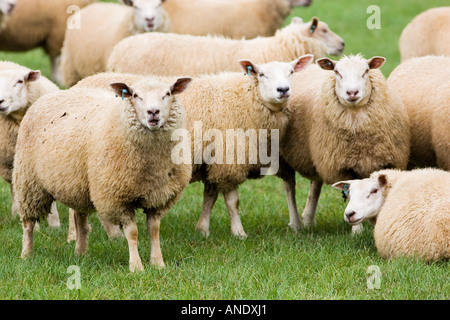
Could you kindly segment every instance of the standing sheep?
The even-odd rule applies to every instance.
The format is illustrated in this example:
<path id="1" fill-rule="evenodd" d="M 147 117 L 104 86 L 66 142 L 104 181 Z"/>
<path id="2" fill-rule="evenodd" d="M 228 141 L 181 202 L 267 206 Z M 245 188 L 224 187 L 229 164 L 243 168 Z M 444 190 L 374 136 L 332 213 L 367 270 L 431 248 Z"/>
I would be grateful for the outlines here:
<path id="1" fill-rule="evenodd" d="M 0 0 L 0 31 L 4 26 L 7 20 L 13 11 L 16 5 L 16 0 Z"/>
<path id="2" fill-rule="evenodd" d="M 290 25 L 278 31 L 273 37 L 259 38 L 248 40 L 234 40 L 221 37 L 208 37 L 171 34 L 150 33 L 133 36 L 125 39 L 116 45 L 109 58 L 107 70 L 115 72 L 175 76 L 181 74 L 187 74 L 191 76 L 229 71 L 240 71 L 239 67 L 235 62 L 241 59 L 250 59 L 255 62 L 261 64 L 273 61 L 291 61 L 305 54 L 312 54 L 316 57 L 323 57 L 328 54 L 339 55 L 345 47 L 341 38 L 331 31 L 325 23 L 319 22 L 317 18 L 313 18 L 311 22 L 305 23 L 299 18 L 293 18 Z"/>
<path id="3" fill-rule="evenodd" d="M 427 167 L 439 167 L 450 172 L 450 57 L 427 56 L 408 59 L 399 65 L 391 74 L 388 79 L 388 84 L 398 92 L 408 113 L 411 125 L 411 143 L 410 166 Z"/>
<path id="4" fill-rule="evenodd" d="M 286 164 L 280 171 L 280 175 L 283 179 L 288 200 L 291 227 L 298 230 L 302 226 L 295 202 L 295 171 L 312 181 L 307 202 L 302 216 L 306 226 L 315 225 L 315 212 L 323 183 L 330 184 L 340 180 L 368 177 L 371 172 L 385 168 L 405 168 L 408 160 L 410 135 L 408 117 L 400 98 L 389 88 L 383 75 L 378 69 L 384 64 L 386 58 L 376 57 L 366 60 L 361 55 L 344 57 L 338 62 L 326 58 L 320 59 L 300 76 L 295 77 L 293 81 L 293 94 L 288 106 L 291 116 L 284 138 L 281 142 L 281 154 Z"/>
<path id="5" fill-rule="evenodd" d="M 399 47 L 402 61 L 415 57 L 419 57 L 429 55 L 445 55 L 450 56 L 450 7 L 439 7 L 430 9 L 416 16 L 405 28 L 402 32 L 399 42 Z"/>
<path id="6" fill-rule="evenodd" d="M 238 39 L 245 38 L 250 39 L 259 36 L 271 36 L 282 26 L 294 7 L 301 6 L 309 6 L 312 0 L 244 0 L 222 1 L 200 0 L 172 0 L 164 4 L 164 7 L 168 13 L 172 21 L 171 32 L 182 34 L 199 35 L 220 35 L 234 39 Z"/>
<path id="7" fill-rule="evenodd" d="M 145 32 L 156 31 L 164 32 L 168 31 L 170 22 L 168 17 L 161 4 L 167 0 L 132 0 L 134 1 L 120 0 L 125 6 L 120 4 L 106 3 L 97 3 L 80 10 L 81 28 L 75 29 L 67 29 L 62 51 L 61 68 L 62 84 L 68 87 L 72 86 L 78 81 L 87 76 L 106 70 L 106 66 L 107 60 L 114 46 L 123 39 L 136 34 Z M 99 24 L 99 17 L 103 17 L 101 20 Z"/>
<path id="8" fill-rule="evenodd" d="M 450 258 L 450 173 L 442 170 L 428 168 L 413 171 L 385 170 L 372 173 L 370 178 L 359 180 L 341 181 L 332 186 L 341 190 L 347 190 L 349 202 L 344 215 L 346 221 L 353 225 L 357 225 L 366 220 L 370 220 L 375 224 L 374 233 L 376 247 L 381 256 L 386 259 L 403 256 L 417 256 L 426 261 L 432 261 Z"/>
<path id="9" fill-rule="evenodd" d="M 40 71 L 35 71 L 11 62 L 4 61 L 0 61 L 0 153 L 1 157 L 0 164 L 0 175 L 4 180 L 10 184 L 11 191 L 12 213 L 13 216 L 17 215 L 17 206 L 14 195 L 13 189 L 11 184 L 16 142 L 19 129 L 22 119 L 29 108 L 38 98 L 48 93 L 54 92 L 59 90 L 57 86 L 41 75 Z M 55 203 L 53 203 L 48 220 L 49 226 L 56 227 L 60 226 L 59 217 Z"/>
<path id="10" fill-rule="evenodd" d="M 25 51 L 40 47 L 49 55 L 52 66 L 52 80 L 60 82 L 58 66 L 66 28 L 68 18 L 82 8 L 97 0 L 16 0 L 17 4 L 15 8 L 3 29 L 0 30 L 0 50 L 11 51 Z"/>
<path id="11" fill-rule="evenodd" d="M 184 127 L 185 111 L 174 96 L 185 90 L 191 78 L 181 78 L 170 85 L 165 83 L 145 79 L 130 87 L 123 83 L 110 84 L 115 93 L 101 89 L 76 88 L 43 97 L 32 106 L 23 120 L 18 137 L 15 169 L 13 175 L 13 183 L 23 223 L 23 243 L 22 258 L 31 255 L 33 245 L 33 229 L 36 219 L 45 215 L 53 199 L 57 199 L 74 210 L 77 233 L 76 254 L 84 254 L 87 249 L 87 215 L 96 210 L 101 219 L 122 227 L 129 246 L 131 272 L 143 269 L 137 248 L 137 228 L 134 218 L 135 208 L 143 208 L 147 218 L 148 229 L 151 240 L 151 263 L 158 266 L 164 266 L 159 239 L 160 219 L 180 198 L 191 177 L 192 166 L 188 164 L 174 164 L 171 160 L 171 153 L 175 143 L 171 139 L 173 131 Z"/>

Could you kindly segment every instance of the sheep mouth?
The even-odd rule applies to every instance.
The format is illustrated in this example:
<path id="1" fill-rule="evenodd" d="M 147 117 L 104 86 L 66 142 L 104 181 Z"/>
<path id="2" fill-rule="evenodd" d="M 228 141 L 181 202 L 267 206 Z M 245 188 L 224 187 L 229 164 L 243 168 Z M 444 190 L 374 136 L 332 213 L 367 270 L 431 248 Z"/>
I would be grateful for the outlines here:
<path id="1" fill-rule="evenodd" d="M 154 128 L 158 126 L 160 121 L 156 119 L 151 119 L 153 120 L 148 120 L 148 123 L 151 128 Z"/>
<path id="2" fill-rule="evenodd" d="M 0 107 L 0 112 L 6 112 L 8 109 L 8 107 Z"/>
<path id="3" fill-rule="evenodd" d="M 350 221 L 347 219 L 346 218 L 347 223 L 351 225 L 352 226 L 357 225 L 361 223 L 363 219 L 361 218 L 359 219 Z"/>
<path id="4" fill-rule="evenodd" d="M 155 29 L 155 25 L 152 23 L 147 23 L 147 27 L 148 31 L 153 31 Z"/>

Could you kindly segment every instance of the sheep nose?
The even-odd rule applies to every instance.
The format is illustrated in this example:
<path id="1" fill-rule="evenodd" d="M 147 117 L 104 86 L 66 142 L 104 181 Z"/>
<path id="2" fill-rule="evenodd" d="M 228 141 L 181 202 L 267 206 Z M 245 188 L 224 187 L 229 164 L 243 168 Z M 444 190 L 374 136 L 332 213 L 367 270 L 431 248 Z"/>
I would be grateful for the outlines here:
<path id="1" fill-rule="evenodd" d="M 1 105 L 4 101 L 4 99 L 0 99 L 0 103 Z"/>
<path id="2" fill-rule="evenodd" d="M 7 14 L 10 14 L 14 9 L 16 5 L 15 3 L 10 3 L 8 7 L 8 11 Z"/>
<path id="3" fill-rule="evenodd" d="M 149 116 L 156 117 L 160 112 L 160 110 L 158 109 L 151 109 L 147 111 L 147 113 Z"/>
<path id="4" fill-rule="evenodd" d="M 277 92 L 279 92 L 281 96 L 286 96 L 288 91 L 291 89 L 288 87 L 278 87 L 277 90 Z"/>
<path id="5" fill-rule="evenodd" d="M 347 213 L 346 211 L 345 215 L 349 221 L 351 218 L 352 217 L 357 213 L 354 211 L 349 212 Z"/>
<path id="6" fill-rule="evenodd" d="M 352 97 L 357 95 L 359 92 L 359 90 L 350 91 L 350 90 L 346 92 L 348 95 Z"/>

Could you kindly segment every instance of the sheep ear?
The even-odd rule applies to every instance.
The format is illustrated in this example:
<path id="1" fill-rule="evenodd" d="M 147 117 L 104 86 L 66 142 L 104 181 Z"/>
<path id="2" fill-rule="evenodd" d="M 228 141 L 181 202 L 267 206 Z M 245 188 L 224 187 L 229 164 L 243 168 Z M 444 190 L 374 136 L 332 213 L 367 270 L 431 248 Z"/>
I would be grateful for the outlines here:
<path id="1" fill-rule="evenodd" d="M 41 75 L 41 72 L 39 70 L 35 71 L 33 70 L 29 72 L 25 75 L 25 82 L 31 82 L 35 81 L 39 79 Z"/>
<path id="2" fill-rule="evenodd" d="M 388 180 L 387 175 L 384 174 L 380 174 L 378 177 L 378 183 L 380 187 L 381 188 L 385 188 L 387 186 L 388 182 Z"/>
<path id="3" fill-rule="evenodd" d="M 323 59 L 318 59 L 316 62 L 322 69 L 332 71 L 335 69 L 336 63 L 336 62 L 330 59 L 326 58 L 321 58 Z"/>
<path id="4" fill-rule="evenodd" d="M 239 62 L 245 73 L 250 76 L 256 76 L 258 72 L 258 66 L 253 63 L 252 61 L 248 60 L 239 60 Z"/>
<path id="5" fill-rule="evenodd" d="M 299 71 L 304 68 L 311 64 L 313 60 L 314 56 L 312 55 L 306 55 L 304 56 L 303 56 L 298 59 L 291 62 L 294 68 L 295 73 L 296 72 Z"/>
<path id="6" fill-rule="evenodd" d="M 295 16 L 297 17 L 293 17 L 291 21 L 291 23 L 293 23 L 302 24 L 303 22 L 302 18 Z"/>
<path id="7" fill-rule="evenodd" d="M 133 6 L 134 4 L 133 0 L 120 0 L 124 5 Z"/>
<path id="8" fill-rule="evenodd" d="M 377 69 L 381 68 L 384 64 L 386 60 L 386 58 L 382 57 L 374 57 L 367 61 L 370 69 Z"/>
<path id="9" fill-rule="evenodd" d="M 179 94 L 186 90 L 193 79 L 191 78 L 180 78 L 176 80 L 176 81 L 170 88 L 171 94 L 174 95 Z"/>
<path id="10" fill-rule="evenodd" d="M 133 90 L 123 83 L 112 83 L 114 84 L 110 84 L 111 88 L 113 89 L 117 96 L 122 97 L 122 99 L 126 98 L 130 98 L 133 94 Z"/>
<path id="11" fill-rule="evenodd" d="M 350 181 L 339 181 L 341 182 L 337 182 L 332 185 L 332 187 L 339 190 L 343 190 L 347 188 L 347 190 L 350 185 Z"/>
<path id="12" fill-rule="evenodd" d="M 311 25 L 309 31 L 310 34 L 313 34 L 317 28 L 319 21 L 317 17 L 314 17 L 312 20 Z"/>

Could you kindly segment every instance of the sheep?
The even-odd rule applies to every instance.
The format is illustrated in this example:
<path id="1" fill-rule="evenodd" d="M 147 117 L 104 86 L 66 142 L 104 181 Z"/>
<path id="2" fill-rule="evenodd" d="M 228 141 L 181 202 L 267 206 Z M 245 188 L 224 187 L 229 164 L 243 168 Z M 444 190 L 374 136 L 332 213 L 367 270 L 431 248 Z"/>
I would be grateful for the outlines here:
<path id="1" fill-rule="evenodd" d="M 290 219 L 289 225 L 295 230 L 302 228 L 302 223 L 298 214 L 295 199 L 295 171 L 312 181 L 306 205 L 302 215 L 305 227 L 315 226 L 315 213 L 323 183 L 330 184 L 340 180 L 363 178 L 368 177 L 371 172 L 386 168 L 396 168 L 405 169 L 408 161 L 410 136 L 409 121 L 406 111 L 398 95 L 388 86 L 382 73 L 378 69 L 386 62 L 384 57 L 376 57 L 366 60 L 359 54 L 344 57 L 338 62 L 326 58 L 317 60 L 317 64 L 313 65 L 303 72 L 302 76 L 296 76 L 293 81 L 293 94 L 288 105 L 291 117 L 284 136 L 280 144 L 280 152 L 283 159 L 279 177 L 283 178 L 288 203 Z"/>
<path id="2" fill-rule="evenodd" d="M 0 30 L 3 28 L 7 20 L 13 11 L 16 5 L 16 0 L 0 0 Z"/>
<path id="3" fill-rule="evenodd" d="M 171 140 L 172 132 L 184 127 L 185 111 L 175 96 L 185 91 L 192 78 L 180 78 L 171 84 L 145 79 L 130 86 L 121 82 L 109 84 L 114 92 L 102 89 L 76 88 L 44 96 L 33 105 L 24 118 L 19 131 L 16 153 L 16 166 L 13 173 L 13 184 L 23 225 L 23 243 L 22 258 L 28 257 L 33 252 L 33 228 L 37 218 L 44 216 L 53 199 L 57 199 L 75 211 L 75 222 L 77 231 L 76 254 L 84 254 L 87 249 L 87 215 L 95 210 L 103 220 L 122 227 L 129 246 L 130 261 L 129 266 L 131 272 L 143 270 L 143 266 L 137 250 L 137 228 L 134 218 L 135 208 L 142 208 L 147 216 L 148 229 L 151 240 L 151 265 L 165 267 L 160 247 L 159 236 L 160 219 L 180 198 L 191 177 L 192 168 L 190 164 L 174 164 L 171 160 L 171 152 L 175 142 Z"/>
<path id="4" fill-rule="evenodd" d="M 450 173 L 439 169 L 427 168 L 408 171 L 392 170 L 383 170 L 372 173 L 369 178 L 358 180 L 340 181 L 332 186 L 338 189 L 347 191 L 349 201 L 344 214 L 346 221 L 354 226 L 364 221 L 369 220 L 375 225 L 374 230 L 375 245 L 382 258 L 388 259 L 403 256 L 417 256 L 426 261 L 433 261 L 450 258 Z"/>
<path id="5" fill-rule="evenodd" d="M 450 56 L 450 7 L 445 7 L 433 8 L 423 12 L 414 18 L 404 29 L 401 34 L 399 42 L 399 46 L 402 62 L 410 58 L 431 55 L 443 55 Z"/>
<path id="6" fill-rule="evenodd" d="M 408 59 L 399 65 L 390 75 L 387 81 L 390 86 L 397 91 L 402 99 L 409 116 L 411 124 L 411 147 L 409 168 L 420 167 L 438 167 L 445 170 L 450 171 L 450 85 L 450 57 L 438 56 L 427 56 Z"/>
<path id="7" fill-rule="evenodd" d="M 241 222 L 238 209 L 239 198 L 237 187 L 250 178 L 256 178 L 276 172 L 278 163 L 278 145 L 277 134 L 280 139 L 289 120 L 289 116 L 284 107 L 293 92 L 291 88 L 291 74 L 307 67 L 313 60 L 313 55 L 306 55 L 287 63 L 275 62 L 259 65 L 247 60 L 241 60 L 240 64 L 246 74 L 226 72 L 215 75 L 203 75 L 195 78 L 189 90 L 179 96 L 180 101 L 186 109 L 187 114 L 186 121 L 189 139 L 181 137 L 180 145 L 188 140 L 191 148 L 188 152 L 193 166 L 193 172 L 191 182 L 202 181 L 204 185 L 204 199 L 202 211 L 196 229 L 207 238 L 210 234 L 210 214 L 220 192 L 223 194 L 230 217 L 232 235 L 242 239 L 247 237 Z M 146 77 L 141 75 L 109 73 L 103 73 L 86 78 L 76 84 L 73 88 L 86 87 L 103 87 L 111 81 L 126 81 L 135 82 Z M 258 142 L 264 144 L 261 135 L 258 141 L 251 140 L 252 131 L 259 130 L 267 133 L 267 150 L 271 150 L 270 161 L 263 161 L 261 154 L 262 148 L 258 149 Z M 253 153 L 260 151 L 257 159 L 251 160 Z M 234 136 L 229 137 L 229 129 Z M 238 160 L 242 154 L 245 159 Z M 271 162 L 270 168 L 264 167 Z M 229 151 L 233 152 L 228 159 Z M 244 137 L 248 133 L 248 140 Z M 214 136 L 214 143 L 210 142 Z M 243 132 L 244 136 L 238 134 Z"/>
<path id="8" fill-rule="evenodd" d="M 32 70 L 9 61 L 0 61 L 0 135 L 1 139 L 0 146 L 0 153 L 1 157 L 0 164 L 0 175 L 4 180 L 10 184 L 12 208 L 12 215 L 17 216 L 17 206 L 11 184 L 16 142 L 20 124 L 25 114 L 31 105 L 40 97 L 46 94 L 59 90 L 57 86 L 41 75 L 40 71 Z M 52 203 L 51 213 L 48 218 L 48 222 L 51 227 L 60 227 L 59 216 L 56 208 L 56 204 Z"/>
<path id="9" fill-rule="evenodd" d="M 197 0 L 171 0 L 164 4 L 164 7 L 168 13 L 172 21 L 171 32 L 182 34 L 199 35 L 220 35 L 235 39 L 240 39 L 244 37 L 248 39 L 260 36 L 272 36 L 283 24 L 285 20 L 292 11 L 293 7 L 302 6 L 309 6 L 313 0 L 245 0 L 223 1 Z"/>
<path id="10" fill-rule="evenodd" d="M 115 46 L 108 60 L 107 71 L 123 73 L 134 73 L 148 75 L 175 76 L 181 74 L 186 74 L 193 76 L 229 71 L 240 72 L 240 67 L 235 62 L 241 59 L 248 59 L 260 64 L 272 61 L 291 61 L 305 54 L 312 54 L 319 58 L 328 54 L 339 55 L 345 47 L 341 38 L 329 29 L 327 25 L 316 18 L 312 18 L 311 22 L 305 23 L 299 18 L 293 18 L 291 24 L 280 30 L 273 37 L 261 38 L 249 40 L 234 40 L 220 37 L 151 33 L 136 35 L 123 40 Z"/>
<path id="11" fill-rule="evenodd" d="M 59 68 L 61 50 L 63 43 L 68 18 L 82 8 L 96 1 L 97 0 L 60 0 L 56 1 L 42 0 L 17 0 L 17 5 L 9 18 L 6 22 L 4 28 L 0 30 L 0 50 L 9 51 L 25 51 L 40 47 L 42 47 L 50 58 L 52 67 L 52 80 L 59 82 Z"/>
<path id="12" fill-rule="evenodd" d="M 127 5 L 108 3 L 97 3 L 84 8 L 80 12 L 80 18 L 82 21 L 81 28 L 77 29 L 67 29 L 62 50 L 61 63 L 61 70 L 62 84 L 67 87 L 73 86 L 76 82 L 87 76 L 106 70 L 106 66 L 107 60 L 114 46 L 121 40 L 127 37 L 138 33 L 154 31 L 166 32 L 169 28 L 170 22 L 168 17 L 161 4 L 167 0 L 132 0 L 134 1 L 121 0 L 122 3 Z M 103 18 L 100 25 L 98 20 L 100 16 Z"/>

